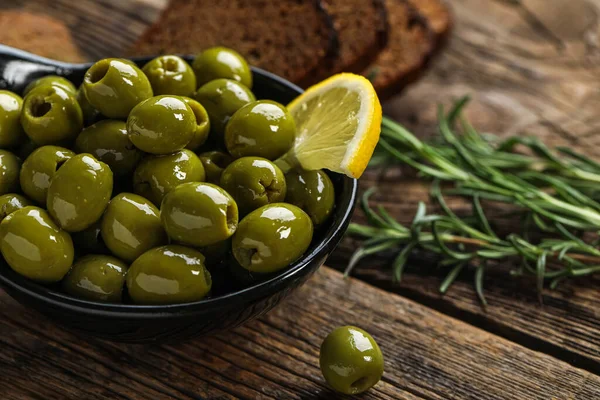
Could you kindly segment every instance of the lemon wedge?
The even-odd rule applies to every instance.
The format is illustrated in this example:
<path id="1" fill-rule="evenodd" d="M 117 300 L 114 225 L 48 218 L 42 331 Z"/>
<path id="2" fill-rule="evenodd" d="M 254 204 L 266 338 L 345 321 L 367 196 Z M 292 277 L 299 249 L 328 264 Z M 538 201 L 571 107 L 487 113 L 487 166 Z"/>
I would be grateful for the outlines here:
<path id="1" fill-rule="evenodd" d="M 309 88 L 287 106 L 296 123 L 296 138 L 290 151 L 277 160 L 276 164 L 285 171 L 298 166 L 306 170 L 328 169 L 358 179 L 365 170 L 379 139 L 382 117 L 382 109 L 376 93 L 370 81 L 362 76 L 349 73 L 342 73 L 333 76 Z"/>

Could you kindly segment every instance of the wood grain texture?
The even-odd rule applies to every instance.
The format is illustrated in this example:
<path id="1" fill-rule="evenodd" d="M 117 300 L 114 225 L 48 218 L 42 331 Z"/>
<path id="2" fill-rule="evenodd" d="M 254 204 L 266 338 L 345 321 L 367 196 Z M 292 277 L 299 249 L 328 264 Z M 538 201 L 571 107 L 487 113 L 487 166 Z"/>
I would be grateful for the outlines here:
<path id="1" fill-rule="evenodd" d="M 344 280 L 341 274 L 324 266 L 305 286 L 271 313 L 229 333 L 170 346 L 139 346 L 110 343 L 76 336 L 57 327 L 43 317 L 23 308 L 4 294 L 0 295 L 0 340 L 3 350 L 0 354 L 0 392 L 3 399 L 43 398 L 80 399 L 279 399 L 332 399 L 337 397 L 324 385 L 318 366 L 319 345 L 327 333 L 335 327 L 346 324 L 358 325 L 371 332 L 380 345 L 386 359 L 384 378 L 375 388 L 358 399 L 478 399 L 554 399 L 587 400 L 600 396 L 600 378 L 588 372 L 497 337 L 411 301 L 385 292 L 354 279 Z"/>
<path id="2" fill-rule="evenodd" d="M 523 132 L 540 137 L 550 145 L 570 145 L 600 160 L 600 60 L 599 25 L 600 1 L 571 1 L 568 7 L 560 0 L 458 0 L 452 2 L 455 18 L 455 28 L 450 44 L 425 79 L 385 105 L 385 112 L 405 125 L 422 138 L 435 134 L 437 103 L 448 105 L 467 93 L 474 98 L 466 113 L 478 130 L 506 135 Z M 357 277 L 407 296 L 535 349 L 551 353 L 569 362 L 594 371 L 600 371 L 600 295 L 598 278 L 574 280 L 559 287 L 557 291 L 545 290 L 542 307 L 537 301 L 534 282 L 526 278 L 518 279 L 508 277 L 509 266 L 498 266 L 488 271 L 485 284 L 489 308 L 482 309 L 473 290 L 473 275 L 466 272 L 444 297 L 437 291 L 446 271 L 429 268 L 431 262 L 418 257 L 411 261 L 402 285 L 392 285 L 388 260 L 369 258 L 356 272 Z M 427 189 L 415 179 L 414 173 L 404 168 L 391 170 L 383 174 L 372 170 L 361 181 L 362 189 L 377 184 L 379 192 L 373 199 L 373 204 L 382 204 L 393 215 L 407 224 L 415 213 L 417 201 L 428 200 Z M 340 269 L 344 267 L 356 243 L 347 240 L 328 263 Z M 519 221 L 497 221 L 505 230 Z M 358 212 L 354 220 L 364 221 Z"/>

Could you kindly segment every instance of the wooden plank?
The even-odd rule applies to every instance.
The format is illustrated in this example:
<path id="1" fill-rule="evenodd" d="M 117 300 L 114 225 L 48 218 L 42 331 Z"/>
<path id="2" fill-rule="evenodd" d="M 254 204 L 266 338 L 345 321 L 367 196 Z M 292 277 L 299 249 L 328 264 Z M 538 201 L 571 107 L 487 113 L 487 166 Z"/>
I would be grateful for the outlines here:
<path id="1" fill-rule="evenodd" d="M 20 306 L 4 293 L 0 294 L 0 341 L 3 350 L 0 355 L 0 391 L 3 399 L 41 398 L 90 399 L 112 398 L 119 399 L 227 399 L 231 398 L 270 399 L 337 398 L 325 386 L 318 367 L 319 346 L 326 334 L 336 326 L 354 324 L 365 328 L 378 340 L 386 360 L 384 380 L 360 399 L 521 399 L 590 399 L 600 397 L 600 377 L 543 354 L 533 351 L 441 314 L 426 307 L 353 279 L 344 280 L 339 272 L 324 267 L 294 295 L 267 315 L 233 331 L 210 338 L 201 338 L 176 345 L 150 346 L 118 344 L 77 336 L 54 325 L 42 316 Z"/>

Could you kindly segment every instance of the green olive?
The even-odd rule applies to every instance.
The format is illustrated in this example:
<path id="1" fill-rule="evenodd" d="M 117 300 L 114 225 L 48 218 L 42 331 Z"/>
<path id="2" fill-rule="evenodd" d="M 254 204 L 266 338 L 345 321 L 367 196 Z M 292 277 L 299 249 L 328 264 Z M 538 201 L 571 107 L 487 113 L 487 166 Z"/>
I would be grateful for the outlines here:
<path id="1" fill-rule="evenodd" d="M 4 90 L 0 90 L 0 148 L 12 148 L 24 142 L 26 137 L 21 125 L 20 119 L 23 102 L 21 97 L 9 91 Z"/>
<path id="2" fill-rule="evenodd" d="M 70 232 L 76 232 L 84 230 L 100 219 L 109 202 L 113 186 L 113 176 L 108 165 L 98 161 L 90 154 L 83 153 L 72 157 L 64 163 L 54 175 L 47 192 L 47 207 L 49 212 L 62 228 Z"/>
<path id="3" fill-rule="evenodd" d="M 127 274 L 126 281 L 129 294 L 135 304 L 173 304 L 191 302 L 201 300 L 210 292 L 212 284 L 211 276 L 204 264 L 204 257 L 199 251 L 179 245 L 168 245 L 149 250 L 134 261 Z"/>
<path id="4" fill-rule="evenodd" d="M 217 151 L 209 151 L 198 155 L 204 167 L 207 182 L 219 185 L 222 173 L 225 169 L 233 160 L 233 159 L 230 155 L 223 152 Z"/>
<path id="5" fill-rule="evenodd" d="M 338 392 L 352 395 L 362 393 L 375 385 L 382 377 L 384 370 L 384 361 L 380 348 L 372 337 L 362 329 L 352 326 L 345 326 L 334 329 L 326 338 L 320 347 L 320 368 L 327 383 Z"/>
<path id="6" fill-rule="evenodd" d="M 101 230 L 101 226 L 102 218 L 87 228 L 81 231 L 73 233 L 71 235 L 76 250 L 78 255 L 99 254 L 109 254 L 110 252 L 102 239 Z"/>
<path id="7" fill-rule="evenodd" d="M 153 97 L 138 104 L 132 109 L 127 120 L 127 129 L 131 142 L 139 149 L 150 154 L 168 154 L 183 149 L 193 139 L 197 125 L 195 116 L 193 111 L 180 96 L 163 95 Z"/>
<path id="8" fill-rule="evenodd" d="M 167 243 L 167 238 L 161 224 L 160 213 L 157 207 L 144 198 L 133 193 L 121 193 L 111 200 L 102 219 L 101 228 L 103 241 L 112 253 L 121 259 L 129 262 L 133 261 L 143 253 L 151 248 Z"/>
<path id="9" fill-rule="evenodd" d="M 287 186 L 286 202 L 296 205 L 305 211 L 311 218 L 314 225 L 318 226 L 325 222 L 330 216 L 334 206 L 335 200 L 335 193 L 333 183 L 325 172 L 321 170 L 316 171 L 292 170 L 285 175 Z"/>
<path id="10" fill-rule="evenodd" d="M 76 94 L 76 98 L 81 108 L 84 122 L 84 126 L 88 126 L 98 121 L 102 117 L 99 111 L 91 105 L 85 96 L 82 84 L 78 89 Z"/>
<path id="11" fill-rule="evenodd" d="M 294 141 L 296 126 L 293 118 L 285 106 L 271 100 L 261 100 L 246 105 L 235 112 L 225 127 L 225 143 L 228 151 L 233 157 L 256 156 L 274 160 L 286 153 L 291 147 Z"/>
<path id="12" fill-rule="evenodd" d="M 242 219 L 233 237 L 232 244 L 232 253 L 241 266 L 253 272 L 262 273 L 270 273 L 283 269 L 296 260 L 306 251 L 312 241 L 313 226 L 309 216 L 298 207 L 284 203 L 276 203 L 266 205 L 255 210 Z"/>
<path id="13" fill-rule="evenodd" d="M 18 194 L 11 193 L 0 196 L 0 221 L 13 212 L 28 206 L 32 205 L 31 201 L 25 197 Z"/>
<path id="14" fill-rule="evenodd" d="M 21 162 L 19 158 L 12 153 L 6 150 L 0 150 L 0 195 L 15 192 L 19 190 L 19 177 L 21 166 Z"/>
<path id="15" fill-rule="evenodd" d="M 31 199 L 40 205 L 46 207 L 47 192 L 53 177 L 59 168 L 69 159 L 75 155 L 75 153 L 65 148 L 56 146 L 42 146 L 32 152 L 30 156 L 24 162 L 20 172 L 20 183 L 22 191 Z"/>
<path id="16" fill-rule="evenodd" d="M 129 139 L 125 122 L 116 120 L 104 120 L 96 123 L 83 130 L 76 139 L 75 144 L 75 150 L 79 153 L 90 153 L 98 160 L 108 164 L 115 176 L 120 177 L 131 175 L 143 155 L 141 151 L 134 146 Z"/>
<path id="17" fill-rule="evenodd" d="M 76 89 L 73 83 L 66 78 L 54 75 L 49 75 L 37 79 L 33 81 L 28 84 L 23 92 L 23 96 L 25 96 L 30 92 L 35 89 L 39 87 L 48 85 L 53 86 L 57 86 L 68 92 L 72 94 L 76 94 Z"/>
<path id="18" fill-rule="evenodd" d="M 237 203 L 240 215 L 245 215 L 254 210 L 266 204 L 275 203 L 284 201 L 286 194 L 286 183 L 283 172 L 274 164 L 270 161 L 266 159 L 258 157 L 243 157 L 232 162 L 223 172 L 221 176 L 220 186 L 226 190 L 234 199 Z"/>
<path id="19" fill-rule="evenodd" d="M 126 118 L 134 107 L 142 101 L 151 98 L 153 94 L 151 85 L 146 75 L 133 62 L 124 59 L 108 58 L 97 62 L 89 68 L 84 77 L 83 86 L 84 93 L 90 104 L 104 115 L 112 119 Z"/>
<path id="20" fill-rule="evenodd" d="M 22 127 L 29 138 L 39 145 L 56 144 L 74 139 L 79 134 L 83 127 L 83 117 L 81 108 L 74 93 L 68 92 L 58 86 L 45 85 L 37 87 L 30 92 L 24 99 L 21 121 Z"/>
<path id="21" fill-rule="evenodd" d="M 194 246 L 207 246 L 227 239 L 232 236 L 238 225 L 238 210 L 235 201 L 224 189 L 212 184 L 191 182 L 179 185 L 165 196 L 161 206 L 161 217 L 163 225 L 169 237 L 173 240 Z"/>
<path id="22" fill-rule="evenodd" d="M 62 282 L 62 288 L 68 294 L 72 296 L 87 300 L 103 302 L 120 303 L 122 298 L 122 293 L 127 269 L 127 265 L 115 257 L 104 255 L 88 255 L 76 260 L 69 272 Z"/>
<path id="23" fill-rule="evenodd" d="M 164 55 L 155 58 L 144 65 L 142 69 L 150 81 L 154 95 L 168 95 L 191 96 L 197 88 L 196 77 L 190 65 L 180 57 L 172 55 Z"/>
<path id="24" fill-rule="evenodd" d="M 246 60 L 237 52 L 231 49 L 224 47 L 213 47 L 203 51 L 197 55 L 192 64 L 192 67 L 196 75 L 199 87 L 212 80 L 223 78 L 230 79 L 240 82 L 249 88 L 252 88 L 252 73 Z"/>
<path id="25" fill-rule="evenodd" d="M 0 250 L 5 260 L 14 271 L 30 279 L 43 283 L 59 282 L 68 272 L 73 261 L 74 251 L 72 240 L 68 233 L 58 227 L 53 221 L 45 210 L 32 206 L 26 206 L 6 216 L 0 224 Z"/>
<path id="26" fill-rule="evenodd" d="M 135 170 L 133 181 L 134 192 L 152 201 L 155 205 L 160 206 L 162 200 L 165 195 L 180 184 L 188 182 L 200 182 L 205 180 L 205 172 L 201 161 L 192 151 L 185 149 L 172 154 L 157 156 L 148 156 L 143 159 Z"/>
<path id="27" fill-rule="evenodd" d="M 217 79 L 209 82 L 200 87 L 194 96 L 195 99 L 203 105 L 207 112 L 210 120 L 211 128 L 211 134 L 219 146 L 224 146 L 224 141 L 223 136 L 226 124 L 234 113 L 246 104 L 256 101 L 254 94 L 244 85 L 236 81 L 228 79 Z"/>
<path id="28" fill-rule="evenodd" d="M 192 110 L 195 116 L 196 122 L 196 126 L 192 140 L 185 147 L 190 150 L 195 151 L 206 142 L 209 136 L 210 130 L 210 121 L 208 115 L 205 108 L 197 101 L 187 97 L 181 98 L 185 101 Z"/>

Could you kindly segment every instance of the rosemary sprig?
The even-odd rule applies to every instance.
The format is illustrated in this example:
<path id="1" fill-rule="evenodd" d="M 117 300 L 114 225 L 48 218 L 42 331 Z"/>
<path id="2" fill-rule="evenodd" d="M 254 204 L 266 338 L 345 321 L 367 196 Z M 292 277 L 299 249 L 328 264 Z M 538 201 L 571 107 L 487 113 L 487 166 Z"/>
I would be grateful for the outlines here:
<path id="1" fill-rule="evenodd" d="M 516 259 L 520 267 L 512 271 L 513 275 L 531 274 L 535 276 L 538 293 L 542 292 L 546 279 L 552 289 L 565 278 L 592 274 L 600 270 L 600 250 L 580 238 L 576 233 L 587 232 L 597 233 L 600 229 L 600 204 L 596 200 L 597 187 L 600 182 L 600 164 L 570 149 L 562 148 L 551 150 L 535 137 L 514 137 L 501 141 L 492 136 L 480 134 L 460 115 L 469 98 L 464 98 L 459 101 L 447 115 L 439 108 L 439 138 L 429 143 L 422 142 L 402 126 L 387 118 L 382 121 L 382 135 L 374 164 L 379 165 L 400 162 L 415 168 L 421 176 L 432 178 L 431 196 L 442 212 L 438 214 L 427 214 L 425 203 L 420 203 L 412 223 L 406 226 L 399 223 L 380 206 L 375 211 L 367 203 L 375 188 L 365 191 L 361 203 L 369 225 L 351 224 L 349 233 L 365 239 L 349 261 L 345 274 L 350 273 L 359 260 L 368 255 L 388 251 L 396 251 L 397 255 L 392 264 L 394 280 L 400 281 L 410 254 L 417 249 L 438 254 L 440 265 L 451 268 L 439 289 L 444 293 L 467 265 L 475 265 L 475 289 L 482 303 L 486 303 L 483 291 L 484 272 L 495 260 Z M 491 227 L 482 205 L 482 200 L 491 200 L 517 206 L 524 214 L 524 223 L 520 230 L 501 237 Z M 472 202 L 472 215 L 460 218 L 448 207 L 440 187 L 442 180 L 453 187 L 443 193 L 468 199 Z M 534 227 L 547 235 L 534 243 L 529 237 Z M 518 153 L 514 150 L 521 145 L 530 153 Z M 455 133 L 458 120 L 462 128 L 462 134 Z"/>

